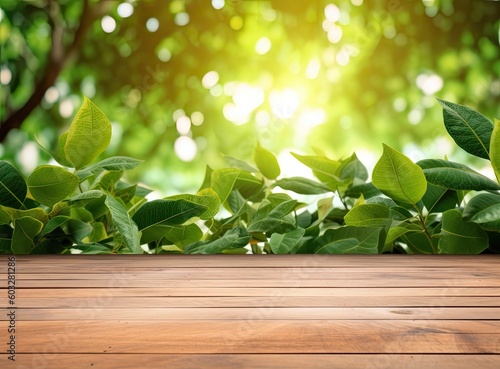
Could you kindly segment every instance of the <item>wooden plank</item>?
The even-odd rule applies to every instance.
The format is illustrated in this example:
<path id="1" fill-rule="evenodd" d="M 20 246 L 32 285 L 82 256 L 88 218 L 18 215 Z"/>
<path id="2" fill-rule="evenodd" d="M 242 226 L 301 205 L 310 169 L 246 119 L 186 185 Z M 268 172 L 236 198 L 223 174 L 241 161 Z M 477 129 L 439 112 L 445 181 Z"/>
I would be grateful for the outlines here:
<path id="1" fill-rule="evenodd" d="M 304 369 L 388 369 L 393 368 L 416 369 L 441 369 L 445 368 L 462 369 L 478 368 L 483 369 L 497 369 L 500 365 L 500 355 L 438 355 L 421 355 L 415 354 L 409 355 L 363 354 L 339 354 L 335 355 L 321 354 L 249 354 L 231 355 L 225 354 L 203 355 L 150 354 L 146 355 L 138 354 L 53 354 L 48 348 L 46 352 L 39 354 L 24 354 L 19 356 L 16 369 L 48 368 L 53 369 L 114 369 L 161 368 L 184 369 Z M 7 355 L 0 353 L 0 360 L 5 363 Z"/>
<path id="2" fill-rule="evenodd" d="M 161 308 L 142 307 L 139 317 L 137 308 L 84 308 L 80 309 L 56 308 L 33 308 L 17 310 L 17 319 L 24 321 L 32 321 L 39 320 L 48 321 L 52 320 L 65 321 L 92 320 L 145 320 L 149 321 L 166 320 L 293 320 L 430 320 L 500 320 L 500 307 L 460 308 L 397 308 L 393 307 L 387 308 L 321 308 L 317 307 L 309 308 L 286 308 L 267 306 L 259 309 L 249 308 Z M 0 309 L 0 320 L 8 320 L 8 309 Z"/>
<path id="3" fill-rule="evenodd" d="M 436 296 L 440 297 L 453 296 L 459 297 L 478 296 L 500 296 L 500 288 L 490 287 L 464 288 L 460 287 L 440 288 L 393 288 L 389 287 L 381 288 L 303 288 L 299 287 L 281 288 L 262 288 L 258 287 L 236 288 L 222 288 L 218 287 L 206 288 L 177 287 L 173 288 L 167 286 L 159 288 L 146 287 L 142 288 L 114 288 L 106 289 L 92 288 L 20 289 L 18 293 L 19 299 L 41 297 L 45 298 L 60 297 L 94 297 L 102 295 L 128 297 L 150 297 L 183 296 L 190 297 L 217 296 L 221 297 L 228 296 L 366 296 Z"/>
<path id="4" fill-rule="evenodd" d="M 381 268 L 376 269 L 356 269 L 322 268 L 318 269 L 310 268 L 258 268 L 247 268 L 243 275 L 240 268 L 179 268 L 171 269 L 165 268 L 154 271 L 146 270 L 142 272 L 132 271 L 126 274 L 128 278 L 144 280 L 159 278 L 171 280 L 184 279 L 266 279 L 274 278 L 299 279 L 332 279 L 343 280 L 380 278 L 395 279 L 405 279 L 409 278 L 434 279 L 450 278 L 451 275 L 454 279 L 468 279 L 478 277 L 485 279 L 500 279 L 500 273 L 498 267 L 490 270 L 481 269 L 480 271 L 461 268 L 456 271 L 450 268 L 440 269 L 410 268 L 386 270 Z M 40 273 L 20 273 L 18 280 L 22 281 L 33 280 L 83 280 L 109 280 L 109 274 L 103 273 L 93 273 L 94 269 L 90 269 L 86 272 L 62 273 L 57 274 L 44 272 Z M 0 281 L 6 281 L 8 276 L 4 275 Z"/>
<path id="5" fill-rule="evenodd" d="M 466 353 L 500 354 L 500 321 L 450 321 L 430 320 L 424 321 L 396 320 L 360 321 L 289 320 L 203 321 L 149 321 L 145 320 L 103 321 L 18 321 L 17 352 L 21 354 L 43 352 L 49 348 L 59 353 L 140 353 L 144 354 L 161 353 L 304 353 Z M 5 331 L 8 322 L 0 322 L 0 330 Z"/>
<path id="6" fill-rule="evenodd" d="M 479 268 L 489 266 L 494 267 L 500 265 L 500 255 L 395 255 L 243 255 L 117 255 L 113 256 L 113 264 L 109 266 L 109 256 L 87 255 L 28 255 L 16 256 L 17 261 L 31 268 L 37 265 L 47 268 L 52 268 L 54 273 L 58 273 L 58 268 L 54 268 L 54 263 L 57 262 L 58 267 L 64 265 L 76 268 L 105 266 L 117 269 L 124 265 L 136 268 L 144 267 L 149 268 L 181 268 L 202 266 L 207 267 L 235 267 L 239 268 L 258 267 L 272 268 L 277 267 L 313 267 L 317 268 L 334 267 L 393 267 L 397 265 L 401 267 L 412 266 L 441 268 L 446 267 L 456 268 L 462 265 Z M 7 259 L 7 255 L 0 255 L 0 262 Z"/>
<path id="7" fill-rule="evenodd" d="M 417 276 L 405 278 L 396 278 L 392 279 L 383 277 L 376 279 L 348 279 L 344 280 L 334 279 L 303 279 L 299 278 L 293 279 L 276 278 L 260 279 L 154 279 L 114 278 L 111 274 L 109 280 L 80 280 L 75 285 L 72 281 L 60 280 L 29 280 L 18 283 L 18 288 L 66 288 L 70 287 L 77 288 L 112 288 L 121 287 L 126 288 L 155 287 L 183 287 L 200 288 L 223 287 L 243 288 L 250 287 L 305 287 L 324 288 L 341 287 L 345 288 L 374 287 L 439 287 L 445 288 L 464 287 L 500 287 L 500 278 L 490 279 L 475 277 L 467 279 L 447 278 L 435 278 L 421 279 Z"/>
<path id="8" fill-rule="evenodd" d="M 445 307 L 500 307 L 500 296 L 490 297 L 442 297 L 398 296 L 387 297 L 379 296 L 323 296 L 279 296 L 279 295 L 264 297 L 148 297 L 141 298 L 131 297 L 113 297 L 105 293 L 89 298 L 66 298 L 62 297 L 44 298 L 22 298 L 16 299 L 16 306 L 23 308 L 51 307 L 74 308 L 84 308 L 95 307 L 99 308 L 122 307 L 140 308 L 145 307 L 180 307 L 199 307 L 203 308 L 228 307 L 299 307 L 430 307 L 438 308 Z M 1 304 L 6 303 L 6 297 L 5 300 L 0 299 Z"/>

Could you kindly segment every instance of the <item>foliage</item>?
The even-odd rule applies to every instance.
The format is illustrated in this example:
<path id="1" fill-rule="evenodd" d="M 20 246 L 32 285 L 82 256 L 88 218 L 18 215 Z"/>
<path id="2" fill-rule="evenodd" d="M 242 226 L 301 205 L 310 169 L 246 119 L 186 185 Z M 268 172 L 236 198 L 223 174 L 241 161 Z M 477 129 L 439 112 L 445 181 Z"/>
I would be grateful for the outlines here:
<path id="1" fill-rule="evenodd" d="M 308 156 L 293 154 L 297 160 L 311 169 L 318 181 L 300 177 L 280 178 L 280 166 L 274 155 L 258 143 L 255 149 L 255 166 L 230 157 L 231 168 L 213 169 L 207 166 L 204 183 L 196 194 L 181 194 L 147 202 L 149 190 L 137 185 L 131 185 L 122 180 L 123 173 L 138 166 L 141 161 L 126 157 L 111 157 L 95 163 L 96 158 L 104 151 L 111 137 L 109 120 L 94 103 L 86 97 L 68 132 L 60 136 L 58 149 L 51 153 L 62 166 L 42 165 L 36 168 L 26 180 L 12 164 L 0 160 L 0 252 L 18 254 L 39 253 L 170 253 L 203 254 L 227 253 L 282 254 L 312 253 L 343 254 L 347 253 L 368 254 L 391 253 L 426 254 L 476 254 L 484 252 L 497 252 L 500 229 L 500 184 L 463 164 L 440 159 L 427 159 L 414 163 L 402 153 L 387 145 L 383 145 L 383 153 L 374 168 L 371 183 L 367 170 L 355 154 L 336 161 L 325 156 Z M 500 128 L 498 119 L 494 124 L 472 109 L 439 99 L 442 106 L 445 126 L 459 146 L 471 154 L 490 160 L 495 174 L 499 174 Z M 295 195 L 325 195 L 316 204 L 293 199 Z"/>

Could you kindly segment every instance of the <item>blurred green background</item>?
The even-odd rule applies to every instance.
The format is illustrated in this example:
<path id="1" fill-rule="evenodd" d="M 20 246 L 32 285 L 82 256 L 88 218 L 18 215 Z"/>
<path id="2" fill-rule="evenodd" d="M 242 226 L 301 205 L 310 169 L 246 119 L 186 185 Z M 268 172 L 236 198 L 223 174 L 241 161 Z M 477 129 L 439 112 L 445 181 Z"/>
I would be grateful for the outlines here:
<path id="1" fill-rule="evenodd" d="M 468 160 L 466 155 L 455 149 L 442 124 L 441 110 L 434 96 L 475 108 L 491 120 L 500 116 L 500 2 L 484 0 L 327 0 L 303 1 L 281 0 L 164 0 L 160 1 L 34 0 L 30 1 L 2 0 L 0 4 L 0 121 L 0 157 L 14 163 L 26 173 L 51 158 L 33 142 L 35 136 L 43 146 L 54 149 L 59 135 L 67 129 L 85 94 L 104 111 L 113 125 L 113 140 L 105 155 L 124 155 L 146 160 L 138 169 L 129 174 L 129 181 L 139 181 L 166 194 L 193 191 L 201 184 L 206 164 L 218 168 L 226 164 L 222 154 L 250 161 L 256 142 L 278 154 L 284 175 L 304 175 L 304 170 L 288 152 L 323 153 L 335 159 L 355 153 L 370 168 L 380 155 L 382 141 L 400 150 L 415 160 L 428 157 Z M 473 164 L 479 169 L 483 165 L 478 158 Z"/>

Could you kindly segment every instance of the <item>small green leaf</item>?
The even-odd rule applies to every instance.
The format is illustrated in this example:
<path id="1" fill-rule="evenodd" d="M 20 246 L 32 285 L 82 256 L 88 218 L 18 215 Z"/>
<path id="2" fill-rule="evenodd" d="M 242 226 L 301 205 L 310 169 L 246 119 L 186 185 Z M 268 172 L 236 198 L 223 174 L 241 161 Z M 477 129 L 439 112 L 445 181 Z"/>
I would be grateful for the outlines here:
<path id="1" fill-rule="evenodd" d="M 422 200 L 426 208 L 429 213 L 443 212 L 450 209 L 455 208 L 459 201 L 458 196 L 456 191 L 450 190 L 446 188 L 438 186 L 428 183 L 427 190 Z M 425 169 L 424 172 L 425 175 Z"/>
<path id="2" fill-rule="evenodd" d="M 81 251 L 81 254 L 91 255 L 102 254 L 111 254 L 112 250 L 108 247 L 97 243 L 98 244 L 93 244 L 75 245 L 73 248 Z"/>
<path id="3" fill-rule="evenodd" d="M 27 186 L 23 177 L 16 168 L 9 163 L 2 160 L 0 163 L 0 205 L 18 209 L 22 207 L 27 193 Z"/>
<path id="4" fill-rule="evenodd" d="M 276 157 L 273 153 L 268 150 L 264 148 L 258 143 L 254 151 L 254 160 L 258 168 L 263 175 L 267 178 L 271 179 L 275 179 L 279 176 L 281 172 L 278 161 L 277 161 Z"/>
<path id="5" fill-rule="evenodd" d="M 195 224 L 190 224 L 190 225 L 178 227 L 179 226 L 171 226 L 166 228 L 164 233 L 162 237 L 168 240 L 169 242 L 174 244 L 182 249 L 186 245 L 199 241 L 203 237 L 203 233 L 199 227 Z"/>
<path id="6" fill-rule="evenodd" d="M 220 199 L 221 204 L 224 204 L 229 196 L 233 189 L 239 174 L 241 170 L 230 168 L 225 169 L 219 169 L 211 172 L 211 183 L 210 187 L 217 193 Z"/>
<path id="7" fill-rule="evenodd" d="M 439 253 L 444 254 L 478 254 L 487 249 L 489 245 L 488 236 L 486 232 L 477 224 L 463 220 L 460 211 L 453 209 L 443 213 L 441 235 L 438 246 Z"/>
<path id="8" fill-rule="evenodd" d="M 28 217 L 24 217 L 14 220 L 14 231 L 12 236 L 12 240 L 11 249 L 14 254 L 29 254 L 35 246 L 34 239 L 40 232 L 42 230 L 43 224 L 42 222 L 34 218 Z"/>
<path id="9" fill-rule="evenodd" d="M 301 228 L 298 228 L 290 232 L 282 234 L 276 233 L 272 234 L 269 241 L 271 249 L 274 254 L 294 254 L 299 245 L 299 243 L 303 236 L 305 232 L 305 230 Z"/>
<path id="10" fill-rule="evenodd" d="M 81 170 L 76 173 L 80 178 L 105 170 L 110 171 L 118 171 L 131 170 L 135 168 L 141 164 L 142 160 L 121 156 L 116 156 L 114 157 L 107 158 L 97 163 L 87 167 Z"/>
<path id="11" fill-rule="evenodd" d="M 58 145 L 57 152 L 53 152 L 52 155 L 57 162 L 62 165 L 66 167 L 73 167 L 73 164 L 67 160 L 67 159 L 64 152 L 64 147 L 65 147 L 68 135 L 68 132 L 66 132 L 60 136 L 58 141 Z"/>
<path id="12" fill-rule="evenodd" d="M 251 223 L 248 228 L 248 232 L 267 232 L 275 229 L 279 227 L 291 228 L 294 224 L 294 218 L 286 216 L 296 207 L 297 201 L 295 200 L 290 200 L 279 204 L 273 209 L 264 217 L 262 219 L 259 215 L 259 212 L 256 213 L 253 218 Z"/>
<path id="13" fill-rule="evenodd" d="M 86 191 L 80 194 L 73 196 L 67 201 L 71 204 L 75 204 L 74 203 L 86 200 L 90 200 L 99 198 L 103 196 L 104 195 L 102 191 L 96 190 L 89 190 L 91 191 Z"/>
<path id="14" fill-rule="evenodd" d="M 114 223 L 116 228 L 121 235 L 124 243 L 134 254 L 141 254 L 145 252 L 141 247 L 139 239 L 139 234 L 137 225 L 133 221 L 128 214 L 126 208 L 117 200 L 107 193 L 106 197 L 105 202 L 111 213 L 112 219 Z"/>
<path id="15" fill-rule="evenodd" d="M 321 236 L 317 238 L 314 242 L 315 253 L 324 254 L 378 254 L 379 246 L 383 241 L 382 233 L 383 229 L 379 227 L 359 227 L 346 226 L 335 229 L 329 229 Z"/>
<path id="16" fill-rule="evenodd" d="M 422 199 L 427 189 L 427 184 L 425 176 L 421 168 L 415 164 L 406 156 L 398 151 L 384 144 L 383 154 L 375 166 L 373 173 L 373 183 L 380 191 L 394 200 L 408 203 L 415 204 Z"/>
<path id="17" fill-rule="evenodd" d="M 70 127 L 64 147 L 64 156 L 72 164 L 74 168 L 79 169 L 93 162 L 108 146 L 111 138 L 111 124 L 105 115 L 95 104 L 85 97 L 83 104 L 78 111 Z"/>
<path id="18" fill-rule="evenodd" d="M 491 136 L 490 149 L 490 160 L 498 183 L 500 183 L 500 120 L 495 119 L 494 122 L 495 122 L 493 131 Z"/>
<path id="19" fill-rule="evenodd" d="M 62 215 L 58 215 L 48 221 L 44 226 L 41 232 L 40 233 L 40 237 L 44 236 L 52 232 L 63 225 L 70 219 L 72 219 L 68 216 Z"/>
<path id="20" fill-rule="evenodd" d="M 493 125 L 488 119 L 478 112 L 470 108 L 443 100 L 437 99 L 440 104 L 443 108 L 443 116 L 445 127 L 450 135 L 461 148 L 471 154 L 485 159 L 489 159 L 489 154 L 490 140 L 493 129 Z"/>
<path id="21" fill-rule="evenodd" d="M 243 227 L 235 227 L 225 233 L 222 237 L 212 241 L 200 241 L 185 247 L 184 253 L 189 254 L 216 254 L 221 253 L 226 250 L 242 248 L 250 242 L 251 236 Z"/>
<path id="22" fill-rule="evenodd" d="M 342 164 L 340 162 L 329 159 L 325 157 L 319 156 L 303 156 L 295 153 L 291 153 L 296 159 L 313 170 L 313 174 L 322 182 L 327 183 L 332 182 L 336 182 L 340 181 L 338 174 L 338 172 L 341 168 Z"/>
<path id="23" fill-rule="evenodd" d="M 408 218 L 384 205 L 378 204 L 362 204 L 352 208 L 345 216 L 344 218 L 346 225 L 370 227 L 378 226 L 383 227 L 393 227 L 398 225 Z"/>
<path id="24" fill-rule="evenodd" d="M 217 194 L 212 188 L 207 188 L 202 190 L 195 195 L 188 194 L 184 194 L 171 196 L 165 199 L 176 200 L 181 199 L 197 204 L 202 205 L 207 207 L 207 209 L 204 213 L 199 216 L 199 218 L 205 220 L 213 218 L 219 211 L 221 203 Z"/>
<path id="25" fill-rule="evenodd" d="M 291 177 L 289 178 L 283 178 L 277 181 L 273 185 L 273 187 L 277 186 L 283 189 L 295 192 L 295 193 L 308 195 L 321 194 L 333 191 L 322 183 L 311 180 L 306 178 L 300 177 Z"/>
<path id="26" fill-rule="evenodd" d="M 207 211 L 208 207 L 204 205 L 198 204 L 181 199 L 177 200 L 154 200 L 141 206 L 131 219 L 137 224 L 139 230 L 142 231 L 159 224 L 163 224 L 172 226 L 181 225 L 194 217 L 199 217 Z"/>
<path id="27" fill-rule="evenodd" d="M 500 185 L 499 185 L 490 179 L 476 172 L 467 166 L 463 164 L 437 159 L 426 159 L 418 162 L 417 164 L 422 168 L 426 178 L 429 183 L 445 188 L 453 190 L 500 190 Z"/>
<path id="28" fill-rule="evenodd" d="M 36 168 L 29 177 L 27 181 L 31 195 L 39 202 L 50 207 L 56 203 L 67 198 L 70 195 L 74 193 L 78 185 L 79 181 L 78 177 L 75 174 L 68 172 L 65 168 L 48 165 L 43 165 Z"/>
<path id="29" fill-rule="evenodd" d="M 225 159 L 231 168 L 235 168 L 252 173 L 256 173 L 260 171 L 246 162 L 236 158 L 229 156 L 223 155 Z"/>
<path id="30" fill-rule="evenodd" d="M 480 224 L 483 228 L 500 231 L 500 195 L 488 193 L 481 193 L 472 198 L 466 205 L 463 216 L 468 221 Z"/>

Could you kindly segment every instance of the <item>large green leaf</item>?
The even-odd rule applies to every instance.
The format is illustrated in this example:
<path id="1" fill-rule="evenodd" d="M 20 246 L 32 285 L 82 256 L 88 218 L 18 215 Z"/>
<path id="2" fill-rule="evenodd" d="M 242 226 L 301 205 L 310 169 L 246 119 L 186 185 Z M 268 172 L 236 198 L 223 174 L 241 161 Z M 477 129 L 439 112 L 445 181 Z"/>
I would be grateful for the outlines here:
<path id="1" fill-rule="evenodd" d="M 379 246 L 382 246 L 383 242 L 383 228 L 377 227 L 361 227 L 345 226 L 340 228 L 327 230 L 323 235 L 317 238 L 314 242 L 315 253 L 324 254 L 378 254 Z"/>
<path id="2" fill-rule="evenodd" d="M 428 182 L 441 187 L 454 190 L 500 190 L 500 185 L 488 178 L 476 172 L 467 166 L 463 164 L 448 161 L 439 159 L 425 159 L 416 163 L 422 168 Z"/>
<path id="3" fill-rule="evenodd" d="M 49 220 L 49 216 L 47 214 L 43 209 L 39 207 L 25 210 L 21 210 L 12 208 L 2 207 L 3 212 L 9 215 L 12 222 L 19 218 L 28 217 L 33 218 L 45 223 Z"/>
<path id="4" fill-rule="evenodd" d="M 23 177 L 16 168 L 9 163 L 2 160 L 0 163 L 0 205 L 13 208 L 22 208 L 27 192 L 27 186 Z"/>
<path id="5" fill-rule="evenodd" d="M 185 246 L 184 253 L 189 254 L 217 254 L 226 250 L 243 248 L 251 241 L 251 236 L 243 227 L 235 227 L 224 234 L 222 237 L 212 241 L 201 241 Z"/>
<path id="6" fill-rule="evenodd" d="M 384 144 L 383 154 L 375 166 L 372 177 L 373 184 L 383 193 L 396 201 L 415 204 L 422 199 L 427 189 L 427 184 L 425 176 L 421 168 L 412 162 L 408 157 L 396 150 Z"/>
<path id="7" fill-rule="evenodd" d="M 42 229 L 43 223 L 37 219 L 30 217 L 23 217 L 15 220 L 14 223 L 14 231 L 12 236 L 12 240 L 11 249 L 14 254 L 29 254 L 34 247 L 35 246 L 34 241 L 35 237 L 39 234 Z"/>
<path id="8" fill-rule="evenodd" d="M 487 233 L 477 224 L 463 220 L 462 215 L 458 210 L 453 209 L 443 213 L 442 222 L 441 235 L 438 246 L 439 253 L 444 254 L 478 254 L 488 248 L 489 242 Z"/>
<path id="9" fill-rule="evenodd" d="M 352 156 L 342 161 L 342 167 L 340 171 L 340 179 L 347 181 L 355 185 L 363 184 L 368 178 L 368 172 L 365 166 L 360 161 L 355 153 L 353 153 Z"/>
<path id="10" fill-rule="evenodd" d="M 118 200 L 107 194 L 106 197 L 105 202 L 111 213 L 112 219 L 114 223 L 116 228 L 121 235 L 124 243 L 134 254 L 141 254 L 145 251 L 141 247 L 139 237 L 138 227 L 130 217 L 125 208 Z"/>
<path id="11" fill-rule="evenodd" d="M 495 119 L 494 122 L 495 122 L 493 131 L 491 136 L 490 149 L 490 158 L 493 169 L 496 176 L 497 182 L 500 182 L 500 120 Z"/>
<path id="12" fill-rule="evenodd" d="M 208 207 L 205 205 L 195 203 L 181 199 L 177 200 L 156 200 L 146 203 L 139 208 L 132 218 L 132 219 L 137 225 L 139 230 L 142 231 L 159 224 L 172 225 L 181 225 L 194 217 L 199 217 L 207 211 Z"/>
<path id="13" fill-rule="evenodd" d="M 70 127 L 64 147 L 64 156 L 77 170 L 93 162 L 108 146 L 111 138 L 111 124 L 105 115 L 95 104 L 85 97 L 83 104 L 78 111 Z"/>
<path id="14" fill-rule="evenodd" d="M 163 236 L 165 239 L 179 247 L 182 248 L 187 245 L 199 241 L 203 237 L 203 233 L 199 227 L 195 224 L 191 224 L 186 226 L 171 226 L 165 229 L 166 231 Z"/>
<path id="15" fill-rule="evenodd" d="M 481 193 L 470 200 L 465 207 L 463 216 L 465 220 L 480 224 L 483 228 L 500 231 L 500 195 L 488 193 Z"/>
<path id="16" fill-rule="evenodd" d="M 437 99 L 443 108 L 443 117 L 445 126 L 448 132 L 458 145 L 467 152 L 471 154 L 485 159 L 489 159 L 489 154 L 490 140 L 493 129 L 493 125 L 488 119 L 478 112 L 470 108 L 443 100 Z"/>
<path id="17" fill-rule="evenodd" d="M 274 254 L 294 254 L 299 245 L 299 243 L 303 236 L 306 231 L 302 228 L 298 228 L 294 230 L 283 234 L 275 233 L 272 234 L 269 241 L 271 249 Z"/>
<path id="18" fill-rule="evenodd" d="M 78 177 L 74 174 L 69 172 L 63 168 L 50 165 L 43 165 L 36 168 L 29 177 L 27 181 L 31 195 L 39 202 L 47 206 L 52 206 L 56 203 L 67 198 L 70 195 L 74 193 L 78 185 L 79 181 Z"/>
<path id="19" fill-rule="evenodd" d="M 200 191 L 195 195 L 187 194 L 176 195 L 168 197 L 167 199 L 172 200 L 182 199 L 191 202 L 195 204 L 199 204 L 207 207 L 207 210 L 202 214 L 199 217 L 204 220 L 210 219 L 214 217 L 219 211 L 220 207 L 220 201 L 218 195 L 212 188 L 207 188 Z"/>
<path id="20" fill-rule="evenodd" d="M 332 160 L 325 157 L 319 156 L 303 156 L 295 153 L 291 153 L 296 159 L 313 170 L 313 174 L 322 182 L 328 183 L 331 182 L 336 182 L 340 181 L 338 173 L 342 165 L 339 161 Z"/>
<path id="21" fill-rule="evenodd" d="M 283 178 L 277 181 L 273 185 L 273 187 L 277 186 L 283 189 L 295 192 L 295 193 L 308 195 L 319 194 L 327 193 L 333 191 L 322 183 L 311 180 L 306 178 L 300 177 L 291 177 L 289 178 Z"/>
<path id="22" fill-rule="evenodd" d="M 263 175 L 267 178 L 271 179 L 275 179 L 279 176 L 281 172 L 279 164 L 274 154 L 261 146 L 258 142 L 254 152 L 254 160 L 258 168 Z"/>

